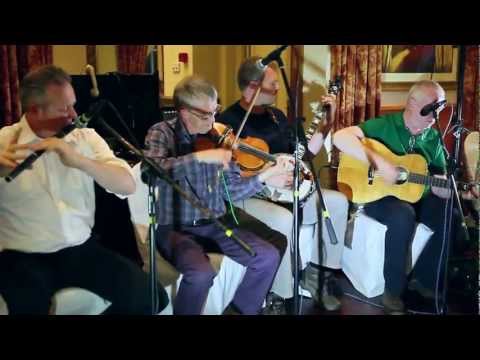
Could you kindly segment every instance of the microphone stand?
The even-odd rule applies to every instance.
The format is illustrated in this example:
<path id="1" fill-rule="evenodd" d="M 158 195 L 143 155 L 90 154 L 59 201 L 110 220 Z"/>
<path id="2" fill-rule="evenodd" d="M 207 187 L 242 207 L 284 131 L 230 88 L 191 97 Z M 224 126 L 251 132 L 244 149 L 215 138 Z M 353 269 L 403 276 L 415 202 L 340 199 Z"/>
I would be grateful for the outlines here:
<path id="1" fill-rule="evenodd" d="M 133 129 L 135 129 L 136 125 L 135 115 L 133 107 L 130 101 L 130 98 L 129 93 L 127 89 L 118 72 L 112 72 L 108 74 L 112 76 L 115 78 L 115 79 L 119 86 L 120 91 L 120 95 L 123 99 L 122 100 L 125 104 L 129 115 L 132 128 Z M 132 136 L 132 133 L 128 135 Z M 135 136 L 134 139 L 136 140 Z"/>
<path id="2" fill-rule="evenodd" d="M 299 239 L 300 226 L 299 221 L 299 201 L 298 197 L 299 193 L 300 177 L 300 162 L 298 157 L 300 145 L 300 136 L 305 143 L 306 138 L 303 126 L 304 119 L 297 116 L 297 110 L 286 74 L 284 64 L 280 54 L 274 60 L 278 63 L 281 73 L 284 85 L 287 92 L 290 107 L 294 110 L 295 118 L 294 122 L 295 126 L 295 145 L 294 168 L 293 212 L 293 237 L 294 259 L 293 263 L 294 269 L 294 313 L 300 316 L 299 299 L 299 272 L 300 262 Z M 324 217 L 331 243 L 336 245 L 338 242 L 321 190 L 319 182 L 317 178 L 312 160 L 308 158 L 307 162 L 312 170 L 312 174 L 314 181 L 316 190 L 318 194 L 322 217 Z M 319 250 L 321 256 L 322 229 L 322 224 L 319 218 Z M 323 259 L 320 255 L 318 259 Z"/>
<path id="3" fill-rule="evenodd" d="M 451 197 L 447 200 L 448 210 L 448 214 L 446 218 L 448 222 L 446 229 L 446 240 L 445 259 L 441 309 L 439 309 L 438 302 L 438 287 L 440 281 L 438 277 L 435 291 L 436 297 L 436 307 L 437 313 L 444 315 L 447 313 L 447 303 L 446 298 L 447 294 L 448 272 L 448 264 L 452 232 L 453 210 L 455 204 L 459 212 L 461 224 L 467 240 L 469 236 L 466 224 L 462 208 L 455 177 L 458 170 L 458 161 L 460 153 L 460 145 L 462 133 L 466 130 L 463 125 L 463 96 L 465 61 L 465 46 L 459 46 L 459 59 L 457 77 L 457 98 L 454 126 L 455 147 L 453 156 L 449 156 L 446 149 L 444 140 L 440 129 L 437 111 L 433 111 L 436 127 L 440 134 L 440 140 L 446 159 L 448 159 L 447 171 L 447 175 L 452 191 Z M 441 267 L 442 257 L 442 253 L 440 256 L 439 268 Z M 438 276 L 441 276 L 439 271 Z"/>
<path id="4" fill-rule="evenodd" d="M 150 293 L 152 308 L 152 315 L 155 315 L 158 308 L 158 288 L 156 266 L 156 255 L 155 257 L 156 243 L 156 194 L 155 177 L 150 171 L 143 171 L 142 165 L 140 169 L 141 173 L 141 180 L 148 185 L 148 198 L 149 230 L 149 258 L 150 262 L 149 267 L 149 273 Z"/>
<path id="5" fill-rule="evenodd" d="M 210 209 L 202 206 L 199 201 L 188 194 L 159 166 L 150 158 L 145 156 L 142 150 L 135 147 L 126 140 L 115 130 L 105 122 L 101 115 L 95 116 L 100 125 L 106 130 L 124 147 L 139 158 L 149 174 L 149 210 L 150 222 L 149 233 L 150 237 L 149 242 L 150 270 L 150 288 L 152 303 L 152 314 L 156 314 L 158 300 L 157 299 L 158 294 L 157 287 L 158 285 L 157 280 L 155 260 L 155 246 L 156 242 L 155 227 L 155 196 L 153 183 L 153 179 L 158 178 L 163 180 L 167 183 L 186 200 L 194 207 L 199 210 L 209 218 L 213 220 L 216 225 L 225 231 L 226 236 L 230 237 L 234 240 L 247 252 L 252 256 L 256 256 L 256 252 L 244 241 L 237 237 L 235 233 L 216 218 Z M 114 106 L 109 101 L 105 101 L 119 117 L 119 115 Z"/>

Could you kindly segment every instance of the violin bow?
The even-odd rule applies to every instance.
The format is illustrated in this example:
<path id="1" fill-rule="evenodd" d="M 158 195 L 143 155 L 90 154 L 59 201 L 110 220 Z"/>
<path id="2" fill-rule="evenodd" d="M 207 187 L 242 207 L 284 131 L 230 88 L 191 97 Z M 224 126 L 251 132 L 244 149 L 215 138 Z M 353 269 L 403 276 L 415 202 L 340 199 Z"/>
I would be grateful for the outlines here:
<path id="1" fill-rule="evenodd" d="M 239 139 L 241 133 L 248 117 L 252 110 L 261 90 L 261 84 L 260 84 L 257 89 L 255 94 L 243 119 L 241 124 L 236 134 L 234 141 L 232 145 L 232 149 L 234 149 Z"/>

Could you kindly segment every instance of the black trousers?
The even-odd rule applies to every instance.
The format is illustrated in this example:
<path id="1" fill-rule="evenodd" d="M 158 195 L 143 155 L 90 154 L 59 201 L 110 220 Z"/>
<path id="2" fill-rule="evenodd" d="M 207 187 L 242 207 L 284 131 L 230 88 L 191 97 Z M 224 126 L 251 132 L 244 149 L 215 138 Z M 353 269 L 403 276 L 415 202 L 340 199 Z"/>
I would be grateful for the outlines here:
<path id="1" fill-rule="evenodd" d="M 151 303 L 149 293 L 149 285 L 148 274 L 144 273 L 138 266 L 129 260 L 103 247 L 91 238 L 83 244 L 47 254 L 39 253 L 26 253 L 17 251 L 7 250 L 0 252 L 0 292 L 7 304 L 10 314 L 48 314 L 52 297 L 56 291 L 68 287 L 79 287 L 90 291 L 111 302 L 111 306 L 107 309 L 106 314 L 151 314 Z M 159 312 L 168 305 L 168 297 L 163 287 L 159 285 Z"/>
<path id="2" fill-rule="evenodd" d="M 440 285 L 442 289 L 446 252 L 446 246 L 441 260 L 446 206 L 446 201 L 430 193 L 430 194 L 415 204 L 411 204 L 393 197 L 387 197 L 365 205 L 365 213 L 388 227 L 385 238 L 385 254 L 384 267 L 385 289 L 397 296 L 401 295 L 406 286 L 407 280 L 406 270 L 408 250 L 413 238 L 416 222 L 420 222 L 426 225 L 434 232 L 417 261 L 410 276 L 416 279 L 425 287 L 433 291 L 436 287 L 439 263 L 441 262 Z M 455 209 L 452 221 L 452 241 L 454 241 L 454 235 L 458 232 L 459 220 L 459 213 Z"/>

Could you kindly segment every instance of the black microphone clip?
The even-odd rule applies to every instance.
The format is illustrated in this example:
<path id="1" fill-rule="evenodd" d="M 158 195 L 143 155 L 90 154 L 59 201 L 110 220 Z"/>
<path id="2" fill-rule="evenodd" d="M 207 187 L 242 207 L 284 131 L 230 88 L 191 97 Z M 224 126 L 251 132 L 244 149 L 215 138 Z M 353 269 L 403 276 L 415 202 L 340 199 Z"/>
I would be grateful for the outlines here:
<path id="1" fill-rule="evenodd" d="M 442 107 L 446 104 L 447 101 L 445 99 L 440 101 L 435 101 L 431 103 L 426 105 L 421 109 L 420 114 L 422 116 L 426 116 L 432 112 L 433 112 Z"/>
<path id="2" fill-rule="evenodd" d="M 102 110 L 103 110 L 104 106 L 108 103 L 107 100 L 101 99 L 92 104 L 87 112 L 77 117 L 74 121 L 75 126 L 79 128 L 84 128 L 88 126 L 89 122 L 99 115 Z"/>
<path id="3" fill-rule="evenodd" d="M 262 71 L 273 61 L 274 61 L 278 60 L 281 55 L 281 53 L 290 45 L 284 45 L 274 50 L 269 54 L 265 57 L 259 60 L 258 59 L 257 65 Z"/>

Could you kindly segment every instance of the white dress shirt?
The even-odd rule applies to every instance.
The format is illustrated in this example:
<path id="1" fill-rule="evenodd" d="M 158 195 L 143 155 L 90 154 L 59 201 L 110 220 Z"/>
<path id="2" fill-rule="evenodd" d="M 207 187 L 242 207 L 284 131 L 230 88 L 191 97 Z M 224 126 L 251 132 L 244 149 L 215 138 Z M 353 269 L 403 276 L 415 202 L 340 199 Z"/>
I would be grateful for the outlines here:
<path id="1" fill-rule="evenodd" d="M 32 169 L 23 172 L 11 182 L 7 183 L 4 178 L 0 178 L 0 249 L 11 249 L 25 252 L 48 253 L 84 243 L 90 236 L 94 224 L 95 204 L 94 179 L 83 171 L 65 166 L 54 151 L 43 154 L 33 165 Z M 110 164 L 115 164 L 128 170 L 133 177 L 130 167 L 127 162 L 116 157 L 103 139 L 92 129 L 74 129 L 64 140 L 73 146 L 77 152 L 88 158 Z M 31 129 L 24 115 L 18 123 L 0 129 L 0 149 L 5 147 L 16 132 L 21 131 L 17 144 L 34 143 L 41 140 Z"/>

